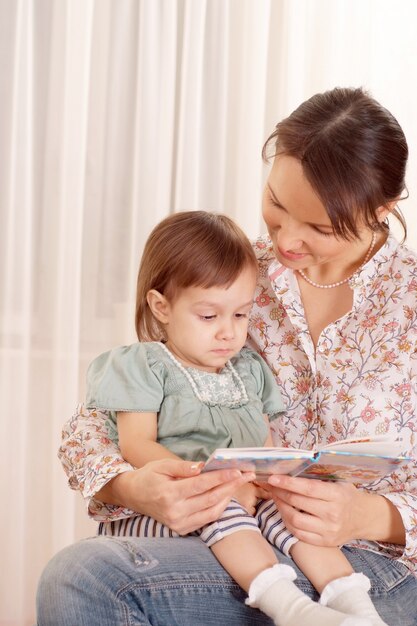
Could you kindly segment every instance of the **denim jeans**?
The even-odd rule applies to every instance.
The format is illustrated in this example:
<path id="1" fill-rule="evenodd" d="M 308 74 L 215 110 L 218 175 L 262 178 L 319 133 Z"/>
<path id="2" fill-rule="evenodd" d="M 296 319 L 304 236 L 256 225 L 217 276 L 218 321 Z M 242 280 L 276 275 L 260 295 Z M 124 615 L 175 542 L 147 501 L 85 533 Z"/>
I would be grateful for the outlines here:
<path id="1" fill-rule="evenodd" d="M 43 626 L 216 626 L 220 623 L 226 626 L 272 626 L 272 621 L 259 611 L 244 605 L 246 595 L 222 568 L 210 551 L 197 537 L 175 538 L 95 537 L 80 542 L 61 551 L 47 565 L 39 582 L 37 602 L 37 625 Z M 372 599 L 382 618 L 391 626 L 417 626 L 417 580 L 406 567 L 383 556 L 362 550 L 342 548 L 356 571 L 361 571 L 372 580 Z M 317 600 L 318 596 L 307 579 L 300 572 L 296 582 L 305 593 Z M 287 557 L 277 553 L 280 562 L 293 564 Z"/>

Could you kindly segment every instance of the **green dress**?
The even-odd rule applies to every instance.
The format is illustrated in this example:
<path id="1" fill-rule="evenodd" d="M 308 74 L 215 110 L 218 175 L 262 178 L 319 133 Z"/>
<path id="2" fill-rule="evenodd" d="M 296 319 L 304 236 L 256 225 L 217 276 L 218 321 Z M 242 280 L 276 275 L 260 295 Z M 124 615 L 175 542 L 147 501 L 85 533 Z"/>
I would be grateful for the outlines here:
<path id="1" fill-rule="evenodd" d="M 158 423 L 158 442 L 185 460 L 206 460 L 213 450 L 219 447 L 251 447 L 263 445 L 269 432 L 262 414 L 274 420 L 283 410 L 280 394 L 272 373 L 260 355 L 244 347 L 219 373 L 209 373 L 193 368 L 183 368 L 161 343 L 151 342 L 118 347 L 97 357 L 89 367 L 87 375 L 87 393 L 86 406 L 107 411 L 109 416 L 107 427 L 110 437 L 117 442 L 116 412 L 120 411 L 157 413 Z"/>

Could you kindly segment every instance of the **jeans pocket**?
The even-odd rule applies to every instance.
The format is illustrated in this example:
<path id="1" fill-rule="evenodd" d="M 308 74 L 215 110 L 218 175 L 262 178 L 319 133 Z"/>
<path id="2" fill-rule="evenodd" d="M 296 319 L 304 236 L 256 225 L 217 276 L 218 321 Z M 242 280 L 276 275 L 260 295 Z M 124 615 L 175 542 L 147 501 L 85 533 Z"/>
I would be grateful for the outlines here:
<path id="1" fill-rule="evenodd" d="M 402 563 L 398 561 L 370 551 L 364 550 L 358 550 L 357 555 L 362 565 L 361 571 L 370 578 L 372 585 L 372 590 L 384 593 L 390 592 L 405 581 L 409 577 L 414 578 L 409 569 Z"/>

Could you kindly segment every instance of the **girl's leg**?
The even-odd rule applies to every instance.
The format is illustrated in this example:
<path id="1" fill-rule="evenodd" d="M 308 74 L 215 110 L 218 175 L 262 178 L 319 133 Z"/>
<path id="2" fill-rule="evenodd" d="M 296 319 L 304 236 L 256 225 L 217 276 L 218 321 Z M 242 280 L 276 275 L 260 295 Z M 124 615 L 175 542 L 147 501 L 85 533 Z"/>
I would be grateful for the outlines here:
<path id="1" fill-rule="evenodd" d="M 272 547 L 260 533 L 255 519 L 246 512 L 236 501 L 232 501 L 219 520 L 207 526 L 202 530 L 201 537 L 210 548 L 223 567 L 244 590 L 249 592 L 249 604 L 260 609 L 267 615 L 273 619 L 275 624 L 282 626 L 300 626 L 304 624 L 311 626 L 338 626 L 344 624 L 348 626 L 349 622 L 344 614 L 318 604 L 314 602 L 300 591 L 293 582 L 296 577 L 294 569 L 287 565 L 279 565 L 276 554 Z M 370 622 L 364 621 L 362 626 L 369 626 Z M 361 626 L 361 622 L 356 620 L 357 626 Z"/>
<path id="2" fill-rule="evenodd" d="M 272 500 L 260 502 L 257 507 L 257 517 L 262 534 L 271 543 L 286 554 L 290 554 L 294 561 L 312 583 L 319 593 L 324 592 L 320 600 L 321 604 L 328 606 L 349 615 L 354 615 L 366 618 L 375 626 L 385 624 L 380 618 L 368 594 L 369 580 L 361 574 L 355 574 L 349 562 L 339 549 L 315 546 L 298 541 L 289 533 L 284 524 L 279 511 Z"/>
<path id="3" fill-rule="evenodd" d="M 342 612 L 348 615 L 368 618 L 374 626 L 381 626 L 385 624 L 378 614 L 368 593 L 370 582 L 368 578 L 360 573 L 355 573 L 350 563 L 341 551 L 336 548 L 314 546 L 299 541 L 291 547 L 290 553 L 294 561 L 312 583 L 317 591 L 321 594 L 320 603 Z"/>
<path id="4" fill-rule="evenodd" d="M 39 582 L 37 602 L 37 626 L 130 626 L 137 624 L 144 626 L 217 626 L 219 618 L 229 626 L 272 626 L 273 622 L 262 613 L 244 605 L 246 594 L 229 576 L 199 538 L 157 539 L 96 537 L 65 548 L 53 558 L 45 569 Z M 356 571 L 362 571 L 372 580 L 371 595 L 382 618 L 390 625 L 417 626 L 417 579 L 406 567 L 378 554 L 353 548 L 342 549 Z M 301 590 L 317 602 L 318 594 L 303 574 L 298 570 L 296 583 Z M 275 551 L 281 563 L 290 564 L 290 558 Z"/>

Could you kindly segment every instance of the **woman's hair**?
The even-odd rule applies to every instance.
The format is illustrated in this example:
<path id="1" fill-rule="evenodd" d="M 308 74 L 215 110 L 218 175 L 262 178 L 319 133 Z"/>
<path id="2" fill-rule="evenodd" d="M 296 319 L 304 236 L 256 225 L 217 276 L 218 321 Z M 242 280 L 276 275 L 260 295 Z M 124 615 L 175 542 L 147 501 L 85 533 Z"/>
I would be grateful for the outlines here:
<path id="1" fill-rule="evenodd" d="M 230 286 L 246 266 L 250 266 L 257 272 L 257 261 L 250 242 L 241 229 L 228 216 L 202 211 L 191 211 L 173 214 L 162 221 L 153 229 L 146 243 L 139 268 L 137 284 L 135 325 L 139 341 L 154 341 L 163 338 L 162 330 L 153 316 L 147 302 L 147 293 L 153 288 L 172 301 L 181 289 L 193 286 L 208 288 L 215 286 Z"/>
<path id="2" fill-rule="evenodd" d="M 376 209 L 398 200 L 405 189 L 405 173 L 408 154 L 407 142 L 399 124 L 392 114 L 360 88 L 336 88 L 330 91 L 315 95 L 303 103 L 285 119 L 279 123 L 264 145 L 262 154 L 265 161 L 278 154 L 294 157 L 301 162 L 305 176 L 325 206 L 336 235 L 346 239 L 355 239 L 358 235 L 358 226 L 360 221 L 374 230 L 387 228 L 386 224 L 378 225 Z M 400 222 L 404 230 L 404 239 L 407 233 L 404 217 L 397 207 L 391 211 Z M 267 154 L 272 143 L 274 154 Z"/>

